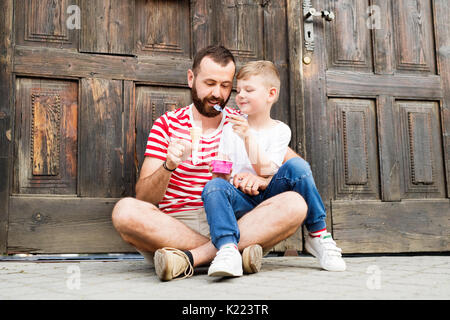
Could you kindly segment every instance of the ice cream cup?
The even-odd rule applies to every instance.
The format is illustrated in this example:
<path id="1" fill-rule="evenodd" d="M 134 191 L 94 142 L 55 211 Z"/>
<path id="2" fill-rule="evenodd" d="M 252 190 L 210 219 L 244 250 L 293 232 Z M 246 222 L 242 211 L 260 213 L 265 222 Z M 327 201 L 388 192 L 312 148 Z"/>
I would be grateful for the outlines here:
<path id="1" fill-rule="evenodd" d="M 224 160 L 219 160 L 215 159 L 217 160 L 212 160 L 211 164 L 212 166 L 212 172 L 215 173 L 226 174 L 230 174 L 232 167 L 233 163 L 232 161 Z"/>

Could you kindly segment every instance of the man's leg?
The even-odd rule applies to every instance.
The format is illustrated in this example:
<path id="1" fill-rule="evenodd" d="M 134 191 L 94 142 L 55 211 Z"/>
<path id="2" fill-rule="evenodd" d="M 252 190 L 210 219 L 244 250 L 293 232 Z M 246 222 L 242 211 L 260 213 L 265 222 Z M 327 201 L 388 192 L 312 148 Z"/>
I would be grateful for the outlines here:
<path id="1" fill-rule="evenodd" d="M 210 241 L 208 238 L 189 228 L 185 224 L 170 216 L 161 212 L 157 207 L 149 203 L 133 198 L 124 198 L 117 202 L 113 210 L 112 217 L 113 225 L 124 240 L 132 245 L 140 251 L 153 252 L 162 247 L 171 247 L 183 250 L 187 250 L 196 248 Z"/>

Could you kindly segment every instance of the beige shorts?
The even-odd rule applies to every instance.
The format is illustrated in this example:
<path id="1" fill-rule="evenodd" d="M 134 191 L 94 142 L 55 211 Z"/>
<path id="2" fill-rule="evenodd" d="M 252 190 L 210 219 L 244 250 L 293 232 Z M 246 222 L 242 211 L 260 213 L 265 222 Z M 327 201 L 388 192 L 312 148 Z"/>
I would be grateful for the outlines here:
<path id="1" fill-rule="evenodd" d="M 177 219 L 186 225 L 193 230 L 210 239 L 210 232 L 209 225 L 207 221 L 206 214 L 204 208 L 200 208 L 202 209 L 193 210 L 182 212 L 173 213 L 169 214 L 169 216 Z M 138 250 L 139 253 L 143 255 L 145 259 L 149 264 L 154 265 L 153 260 L 154 252 L 143 252 Z"/>

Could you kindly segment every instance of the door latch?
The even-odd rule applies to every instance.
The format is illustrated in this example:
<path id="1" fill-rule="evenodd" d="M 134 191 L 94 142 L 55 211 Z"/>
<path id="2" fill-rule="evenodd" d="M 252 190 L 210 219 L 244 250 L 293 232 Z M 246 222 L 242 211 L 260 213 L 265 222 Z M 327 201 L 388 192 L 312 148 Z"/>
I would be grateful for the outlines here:
<path id="1" fill-rule="evenodd" d="M 319 11 L 312 7 L 311 0 L 304 0 L 303 3 L 304 39 L 304 43 L 306 51 L 303 61 L 306 64 L 310 64 L 312 60 L 312 54 L 314 50 L 315 43 L 314 42 L 314 17 L 321 17 L 328 21 L 332 21 L 336 18 L 333 12 L 325 10 Z"/>

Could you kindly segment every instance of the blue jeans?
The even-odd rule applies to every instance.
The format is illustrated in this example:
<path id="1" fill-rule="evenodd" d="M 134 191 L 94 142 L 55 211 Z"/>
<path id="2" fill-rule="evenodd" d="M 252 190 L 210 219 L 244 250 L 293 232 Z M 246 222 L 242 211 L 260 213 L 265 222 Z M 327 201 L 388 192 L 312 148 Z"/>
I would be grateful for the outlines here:
<path id="1" fill-rule="evenodd" d="M 254 196 L 249 195 L 244 193 L 225 180 L 220 178 L 215 178 L 207 183 L 202 193 L 202 198 L 208 221 L 210 227 L 211 241 L 218 250 L 223 244 L 230 243 L 239 243 L 240 235 L 237 220 L 250 211 L 265 200 L 287 191 L 294 191 L 299 193 L 304 199 L 308 207 L 307 215 L 304 224 L 309 232 L 313 232 L 326 228 L 326 212 L 321 198 L 315 184 L 309 164 L 303 159 L 298 156 L 287 161 L 281 166 L 276 174 L 272 177 L 271 181 L 265 190 Z"/>

